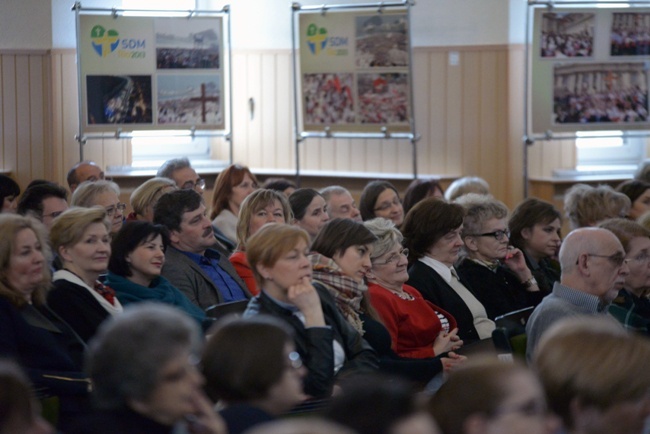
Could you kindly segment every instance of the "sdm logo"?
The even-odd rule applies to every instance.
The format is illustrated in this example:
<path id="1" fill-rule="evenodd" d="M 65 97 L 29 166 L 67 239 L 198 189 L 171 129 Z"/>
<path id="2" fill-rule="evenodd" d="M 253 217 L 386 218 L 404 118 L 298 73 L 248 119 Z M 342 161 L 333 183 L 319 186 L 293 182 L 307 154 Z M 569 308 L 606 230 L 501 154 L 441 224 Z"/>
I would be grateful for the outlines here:
<path id="1" fill-rule="evenodd" d="M 116 49 L 119 43 L 119 35 L 117 31 L 113 29 L 107 30 L 102 25 L 95 25 L 91 30 L 92 45 L 94 49 L 100 57 L 105 57 Z"/>
<path id="2" fill-rule="evenodd" d="M 308 26 L 307 31 L 307 43 L 310 50 L 314 55 L 318 55 L 321 51 L 325 49 L 328 39 L 327 34 L 327 30 L 323 27 L 319 27 L 313 23 Z"/>

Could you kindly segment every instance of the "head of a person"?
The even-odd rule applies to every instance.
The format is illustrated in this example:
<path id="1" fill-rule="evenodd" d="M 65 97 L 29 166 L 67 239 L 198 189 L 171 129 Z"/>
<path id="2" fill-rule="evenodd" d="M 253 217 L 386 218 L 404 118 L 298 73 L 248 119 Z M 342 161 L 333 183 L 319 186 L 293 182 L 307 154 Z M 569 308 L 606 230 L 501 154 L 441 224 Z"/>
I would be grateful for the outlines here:
<path id="1" fill-rule="evenodd" d="M 52 434 L 55 430 L 39 415 L 39 407 L 27 377 L 15 363 L 7 360 L 0 360 L 0 434 Z"/>
<path id="2" fill-rule="evenodd" d="M 650 357 L 650 343 L 645 337 L 627 332 L 608 317 L 582 316 L 561 321 L 552 326 L 543 336 L 535 352 L 533 364 L 542 382 L 551 410 L 561 418 L 568 432 L 602 434 L 642 433 L 650 415 L 650 376 L 647 371 L 647 362 Z"/>
<path id="3" fill-rule="evenodd" d="M 598 297 L 605 303 L 611 302 L 617 295 L 619 290 L 623 288 L 625 279 L 629 272 L 625 251 L 621 243 L 613 233 L 607 229 L 587 227 L 577 229 L 569 233 L 563 242 L 559 252 L 559 258 L 561 269 L 561 283 L 575 289 Z"/>
<path id="4" fill-rule="evenodd" d="M 550 203 L 534 198 L 527 198 L 516 207 L 510 217 L 508 224 L 510 232 L 510 243 L 533 257 L 536 261 L 556 255 L 561 243 L 561 231 L 562 221 L 560 212 Z"/>
<path id="5" fill-rule="evenodd" d="M 293 192 L 289 198 L 289 202 L 292 210 L 293 218 L 293 223 L 308 232 L 311 239 L 314 239 L 329 219 L 326 202 L 322 195 L 314 189 L 306 188 L 301 188 Z"/>
<path id="6" fill-rule="evenodd" d="M 310 240 L 307 232 L 296 226 L 281 224 L 270 224 L 264 226 L 256 233 L 250 237 L 246 243 L 246 255 L 254 275 L 258 287 L 266 290 L 273 289 L 276 295 L 285 293 L 290 286 L 299 284 L 306 279 L 311 279 L 312 269 L 308 257 Z"/>
<path id="7" fill-rule="evenodd" d="M 311 250 L 333 260 L 340 267 L 342 274 L 361 282 L 371 267 L 371 262 L 370 258 L 373 251 L 373 246 L 377 238 L 374 234 L 361 223 L 348 219 L 335 218 L 326 224 L 312 243 Z"/>
<path id="8" fill-rule="evenodd" d="M 625 194 L 630 200 L 631 206 L 627 217 L 634 220 L 638 219 L 641 215 L 650 210 L 650 184 L 649 182 L 632 179 L 632 180 L 625 181 L 616 187 L 616 191 Z"/>
<path id="9" fill-rule="evenodd" d="M 634 175 L 634 179 L 650 183 L 650 159 L 646 159 L 640 162 Z"/>
<path id="10" fill-rule="evenodd" d="M 625 251 L 629 273 L 625 279 L 625 288 L 631 291 L 636 295 L 640 296 L 644 294 L 647 289 L 650 289 L 650 231 L 634 221 L 620 218 L 604 220 L 598 226 L 611 231 L 618 239 L 621 243 Z"/>
<path id="11" fill-rule="evenodd" d="M 74 192 L 71 199 L 71 206 L 82 207 L 86 208 L 96 206 L 100 206 L 104 208 L 111 222 L 110 233 L 117 233 L 122 226 L 124 218 L 124 212 L 126 208 L 126 204 L 119 201 L 120 190 L 118 185 L 111 181 L 102 180 L 93 182 L 86 181 L 80 184 Z"/>
<path id="12" fill-rule="evenodd" d="M 191 166 L 189 159 L 185 157 L 167 160 L 159 169 L 156 176 L 165 178 L 172 179 L 179 189 L 194 189 L 198 194 L 202 195 L 205 187 L 205 180 L 199 177 L 196 171 Z"/>
<path id="13" fill-rule="evenodd" d="M 17 182 L 8 176 L 0 174 L 0 213 L 16 213 L 19 195 L 21 190 Z"/>
<path id="14" fill-rule="evenodd" d="M 45 300 L 45 295 L 51 283 L 51 275 L 50 268 L 51 252 L 43 224 L 32 218 L 15 214 L 1 213 L 0 218 L 0 295 L 8 300 L 16 307 L 21 307 L 28 303 L 43 304 Z"/>
<path id="15" fill-rule="evenodd" d="M 465 217 L 463 223 L 462 235 L 467 255 L 471 258 L 492 262 L 503 258 L 507 255 L 510 235 L 508 227 L 508 209 L 503 203 L 487 195 L 469 193 L 457 199 L 457 203 L 465 208 Z"/>
<path id="16" fill-rule="evenodd" d="M 444 196 L 447 201 L 452 202 L 463 195 L 471 193 L 482 195 L 490 195 L 489 184 L 485 180 L 479 177 L 467 176 L 456 180 L 451 183 L 445 192 Z"/>
<path id="17" fill-rule="evenodd" d="M 417 203 L 426 198 L 431 197 L 444 198 L 444 192 L 438 180 L 434 179 L 416 179 L 410 183 L 405 193 L 403 203 L 404 213 L 406 214 Z"/>
<path id="18" fill-rule="evenodd" d="M 439 431 L 432 417 L 428 414 L 420 403 L 414 389 L 407 383 L 399 379 L 389 379 L 377 374 L 366 374 L 349 377 L 341 383 L 341 393 L 334 397 L 326 409 L 324 416 L 328 419 L 351 428 L 359 434 L 438 434 Z"/>
<path id="19" fill-rule="evenodd" d="M 281 178 L 269 178 L 265 180 L 261 188 L 277 191 L 284 194 L 287 199 L 297 188 L 296 184 L 292 181 L 287 179 Z"/>
<path id="20" fill-rule="evenodd" d="M 304 375 L 304 369 L 299 355 L 296 351 L 291 330 L 286 323 L 268 315 L 258 315 L 251 318 L 225 318 L 212 328 L 203 353 L 202 360 L 203 373 L 206 379 L 206 392 L 213 401 L 223 400 L 229 404 L 242 403 L 256 403 L 272 414 L 278 415 L 287 411 L 304 399 L 302 379 Z"/>
<path id="21" fill-rule="evenodd" d="M 268 223 L 282 223 L 289 224 L 292 217 L 291 208 L 287 199 L 282 193 L 277 191 L 263 188 L 255 191 L 243 200 L 241 205 L 237 227 L 237 232 L 238 246 L 240 250 L 244 249 L 246 240 L 263 226 Z"/>
<path id="22" fill-rule="evenodd" d="M 67 197 L 67 191 L 62 187 L 55 183 L 47 182 L 28 187 L 21 197 L 18 203 L 18 213 L 24 215 L 29 215 L 41 221 L 49 231 L 55 218 L 64 212 L 68 208 Z"/>
<path id="23" fill-rule="evenodd" d="M 153 221 L 153 209 L 159 198 L 165 193 L 178 188 L 172 179 L 161 177 L 156 177 L 146 181 L 134 190 L 130 197 L 130 203 L 132 208 L 135 213 L 138 220 L 145 220 L 151 222 Z"/>
<path id="24" fill-rule="evenodd" d="M 402 286 L 409 278 L 407 269 L 408 265 L 408 256 L 409 250 L 402 247 L 403 237 L 401 232 L 397 229 L 392 221 L 381 218 L 377 218 L 364 222 L 364 226 L 378 239 L 372 244 L 371 263 L 371 269 L 366 276 L 369 281 L 390 289 L 401 289 Z"/>
<path id="25" fill-rule="evenodd" d="M 254 427 L 247 431 L 247 434 L 359 434 L 354 431 L 340 424 L 335 423 L 316 416 L 305 416 L 303 417 L 297 417 L 283 418 Z"/>
<path id="26" fill-rule="evenodd" d="M 454 203 L 450 203 L 438 198 L 426 198 L 418 203 L 409 211 L 402 226 L 402 233 L 404 237 L 404 246 L 409 249 L 410 260 L 417 260 L 425 256 L 430 257 L 450 267 L 456 262 L 463 245 L 461 234 L 465 212 L 463 207 Z"/>
<path id="27" fill-rule="evenodd" d="M 91 161 L 82 161 L 75 164 L 69 171 L 67 175 L 67 182 L 71 192 L 73 193 L 80 184 L 87 181 L 89 182 L 93 182 L 105 179 L 105 173 L 97 164 Z"/>
<path id="28" fill-rule="evenodd" d="M 64 267 L 80 276 L 94 276 L 94 280 L 107 269 L 108 264 L 111 253 L 110 238 L 110 230 L 111 226 L 104 208 L 97 206 L 89 208 L 74 207 L 69 209 L 55 219 L 50 231 L 50 238 L 53 250 L 59 255 Z"/>
<path id="29" fill-rule="evenodd" d="M 361 222 L 362 221 L 360 212 L 353 197 L 348 190 L 340 186 L 330 186 L 320 190 L 320 193 L 326 201 L 327 211 L 330 218 L 346 218 Z"/>
<path id="30" fill-rule="evenodd" d="M 207 211 L 201 195 L 193 190 L 186 190 L 182 189 L 168 192 L 162 195 L 154 207 L 154 223 L 165 226 L 169 232 L 170 245 L 180 250 L 199 254 L 203 254 L 207 248 L 211 247 L 216 243 L 211 223 L 207 216 Z"/>
<path id="31" fill-rule="evenodd" d="M 548 416 L 545 396 L 541 384 L 534 374 L 524 366 L 518 363 L 506 363 L 496 359 L 480 357 L 468 362 L 452 372 L 447 380 L 429 401 L 429 409 L 444 434 L 485 434 L 489 433 L 512 434 L 525 433 L 536 434 L 552 434 L 553 422 Z"/>
<path id="32" fill-rule="evenodd" d="M 258 182 L 255 176 L 251 172 L 248 167 L 234 163 L 222 171 L 218 176 L 215 183 L 212 200 L 212 208 L 210 218 L 214 219 L 224 210 L 228 210 L 237 216 L 242 202 L 249 195 L 258 188 Z"/>
<path id="33" fill-rule="evenodd" d="M 386 218 L 394 222 L 397 226 L 401 225 L 404 219 L 404 210 L 397 190 L 390 182 L 378 180 L 369 182 L 361 193 L 359 208 L 361 215 L 363 221 L 372 219 L 378 217 Z"/>
<path id="34" fill-rule="evenodd" d="M 611 187 L 607 185 L 601 185 L 594 187 L 584 184 L 574 184 L 566 193 L 564 199 L 564 209 L 572 230 L 581 227 L 595 226 L 600 222 L 609 218 L 624 217 L 628 215 L 631 205 L 631 201 L 625 194 L 617 192 Z"/>
<path id="35" fill-rule="evenodd" d="M 203 378 L 197 367 L 199 360 L 200 332 L 196 323 L 184 313 L 173 307 L 158 303 L 139 303 L 127 307 L 121 315 L 104 322 L 87 350 L 85 370 L 93 382 L 93 394 L 97 407 L 103 409 L 130 409 L 159 423 L 171 426 L 188 414 L 194 414 L 196 396 L 201 393 Z"/>
<path id="36" fill-rule="evenodd" d="M 166 228 L 161 225 L 155 225 L 147 221 L 127 222 L 113 238 L 111 244 L 112 253 L 107 268 L 113 273 L 133 281 L 147 283 L 147 287 L 151 281 L 159 276 L 165 260 L 165 250 L 169 242 Z"/>

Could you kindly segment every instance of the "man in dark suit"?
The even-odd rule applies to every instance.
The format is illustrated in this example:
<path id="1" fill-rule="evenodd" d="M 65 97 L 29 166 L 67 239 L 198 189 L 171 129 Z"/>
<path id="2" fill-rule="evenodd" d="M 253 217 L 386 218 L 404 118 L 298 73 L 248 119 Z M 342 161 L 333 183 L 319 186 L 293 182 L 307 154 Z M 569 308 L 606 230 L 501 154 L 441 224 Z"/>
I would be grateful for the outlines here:
<path id="1" fill-rule="evenodd" d="M 215 239 L 202 197 L 195 190 L 176 190 L 163 195 L 154 208 L 154 222 L 166 226 L 169 231 L 170 245 L 167 249 L 162 274 L 167 279 L 193 302 L 204 310 L 212 305 L 249 299 L 251 295 L 229 261 L 227 252 Z"/>

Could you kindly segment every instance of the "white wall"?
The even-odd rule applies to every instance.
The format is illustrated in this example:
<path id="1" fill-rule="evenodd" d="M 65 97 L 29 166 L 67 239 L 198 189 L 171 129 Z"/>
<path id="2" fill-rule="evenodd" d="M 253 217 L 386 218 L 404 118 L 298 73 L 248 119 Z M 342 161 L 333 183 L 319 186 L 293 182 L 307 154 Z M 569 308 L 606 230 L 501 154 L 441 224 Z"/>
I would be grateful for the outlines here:
<path id="1" fill-rule="evenodd" d="M 49 49 L 52 45 L 51 11 L 48 0 L 0 0 L 0 49 Z"/>

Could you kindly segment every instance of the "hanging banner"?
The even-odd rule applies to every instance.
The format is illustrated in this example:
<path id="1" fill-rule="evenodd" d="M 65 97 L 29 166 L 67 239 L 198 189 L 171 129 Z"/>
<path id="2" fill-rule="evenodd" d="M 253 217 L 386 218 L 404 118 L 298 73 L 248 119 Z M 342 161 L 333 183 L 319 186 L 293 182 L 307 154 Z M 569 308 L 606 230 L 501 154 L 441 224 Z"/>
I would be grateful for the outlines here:
<path id="1" fill-rule="evenodd" d="M 224 129 L 224 69 L 223 60 L 224 46 L 222 17 L 173 18 L 161 17 L 138 17 L 80 14 L 80 30 L 79 53 L 81 74 L 83 129 L 92 132 L 113 130 L 117 127 L 123 130 L 182 129 Z"/>
<path id="2" fill-rule="evenodd" d="M 302 109 L 302 125 L 304 131 L 322 131 L 326 128 L 333 132 L 380 132 L 384 126 L 389 132 L 407 132 L 411 130 L 410 120 L 412 116 L 410 97 L 411 80 L 409 74 L 410 53 L 407 10 L 403 9 L 375 11 L 319 12 L 304 12 L 299 15 L 300 98 Z"/>

